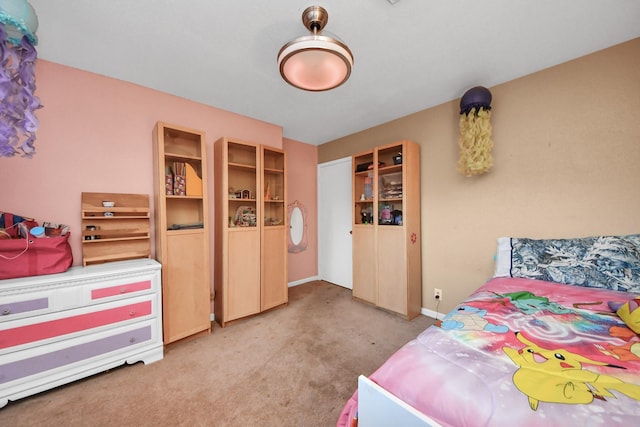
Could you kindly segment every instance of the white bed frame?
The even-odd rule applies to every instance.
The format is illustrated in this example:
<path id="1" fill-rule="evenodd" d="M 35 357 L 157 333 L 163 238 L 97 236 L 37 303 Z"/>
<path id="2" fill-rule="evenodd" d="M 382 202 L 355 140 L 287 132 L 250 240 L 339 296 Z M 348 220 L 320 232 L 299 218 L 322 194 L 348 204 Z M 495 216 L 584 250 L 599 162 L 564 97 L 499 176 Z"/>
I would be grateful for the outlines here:
<path id="1" fill-rule="evenodd" d="M 441 425 L 398 398 L 361 374 L 358 379 L 358 427 L 385 427 L 392 426 L 415 427 L 441 427 Z"/>

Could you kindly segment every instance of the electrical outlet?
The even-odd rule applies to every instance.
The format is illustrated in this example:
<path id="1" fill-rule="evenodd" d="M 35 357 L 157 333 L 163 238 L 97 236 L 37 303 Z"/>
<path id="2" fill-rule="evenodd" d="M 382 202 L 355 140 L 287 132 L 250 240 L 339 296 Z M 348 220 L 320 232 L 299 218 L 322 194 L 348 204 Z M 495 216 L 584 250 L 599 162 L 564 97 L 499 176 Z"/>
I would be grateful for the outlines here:
<path id="1" fill-rule="evenodd" d="M 438 300 L 442 300 L 442 289 L 435 288 L 434 291 L 434 299 Z"/>

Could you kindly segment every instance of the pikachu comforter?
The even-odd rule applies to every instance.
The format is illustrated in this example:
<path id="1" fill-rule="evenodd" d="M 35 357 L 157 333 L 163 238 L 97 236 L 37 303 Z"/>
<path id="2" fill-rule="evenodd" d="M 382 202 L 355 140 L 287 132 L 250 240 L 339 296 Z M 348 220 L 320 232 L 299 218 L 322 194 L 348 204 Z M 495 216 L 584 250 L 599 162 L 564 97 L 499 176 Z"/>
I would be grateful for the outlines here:
<path id="1" fill-rule="evenodd" d="M 441 327 L 431 327 L 401 349 L 369 378 L 440 424 L 447 426 L 508 426 L 570 425 L 587 426 L 637 425 L 640 415 L 640 339 L 617 315 L 613 308 L 638 296 L 629 293 L 581 287 L 521 278 L 493 278 L 443 319 Z"/>

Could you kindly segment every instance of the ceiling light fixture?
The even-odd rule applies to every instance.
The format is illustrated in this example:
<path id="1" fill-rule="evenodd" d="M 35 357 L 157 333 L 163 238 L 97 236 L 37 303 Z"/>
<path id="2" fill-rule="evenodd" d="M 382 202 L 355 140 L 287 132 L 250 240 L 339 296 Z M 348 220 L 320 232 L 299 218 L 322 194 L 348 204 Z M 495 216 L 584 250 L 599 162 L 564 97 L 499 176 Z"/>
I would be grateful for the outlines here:
<path id="1" fill-rule="evenodd" d="M 282 47 L 278 55 L 278 65 L 282 76 L 285 81 L 295 87 L 309 91 L 326 91 L 340 86 L 349 78 L 354 61 L 352 53 L 346 45 L 335 36 L 322 35 L 322 31 L 328 21 L 328 12 L 320 6 L 310 6 L 303 11 L 302 18 L 303 25 L 310 31 L 311 35 L 299 37 L 289 42 Z"/>

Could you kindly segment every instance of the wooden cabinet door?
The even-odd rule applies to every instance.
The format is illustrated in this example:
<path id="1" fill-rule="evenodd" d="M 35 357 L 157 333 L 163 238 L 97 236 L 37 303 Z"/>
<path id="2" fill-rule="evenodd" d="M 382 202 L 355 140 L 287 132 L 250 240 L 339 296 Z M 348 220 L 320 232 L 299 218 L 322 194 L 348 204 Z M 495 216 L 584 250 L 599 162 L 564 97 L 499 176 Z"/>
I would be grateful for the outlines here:
<path id="1" fill-rule="evenodd" d="M 288 299 L 287 268 L 286 260 L 287 254 L 287 234 L 284 226 L 277 227 L 265 227 L 263 231 L 262 250 L 262 278 L 261 301 L 261 309 L 266 310 L 277 306 L 286 303 Z"/>
<path id="2" fill-rule="evenodd" d="M 258 227 L 246 227 L 242 229 L 237 229 L 229 232 L 228 241 L 228 283 L 226 287 L 226 294 L 221 297 L 226 298 L 225 322 L 260 312 L 260 235 Z"/>
<path id="3" fill-rule="evenodd" d="M 378 233 L 377 267 L 378 279 L 378 306 L 405 315 L 407 314 L 407 299 L 406 260 L 403 231 L 401 227 L 391 226 L 378 226 Z"/>
<path id="4" fill-rule="evenodd" d="M 202 256 L 193 255 L 205 253 L 207 235 L 201 230 L 170 234 L 167 238 L 167 254 L 166 261 L 162 268 L 163 274 L 162 292 L 163 302 L 164 339 L 165 343 L 172 342 L 210 328 L 210 290 L 207 260 Z"/>
<path id="5" fill-rule="evenodd" d="M 287 204 L 287 189 L 285 175 L 287 166 L 286 153 L 278 149 L 263 147 L 261 149 L 262 198 L 261 235 L 261 310 L 266 310 L 288 302 L 287 267 L 288 223 L 286 208 Z"/>
<path id="6" fill-rule="evenodd" d="M 376 294 L 376 263 L 375 240 L 375 232 L 373 224 L 368 226 L 357 226 L 352 229 L 353 237 L 353 296 L 359 299 L 375 304 L 377 299 Z"/>

